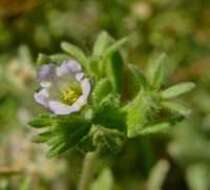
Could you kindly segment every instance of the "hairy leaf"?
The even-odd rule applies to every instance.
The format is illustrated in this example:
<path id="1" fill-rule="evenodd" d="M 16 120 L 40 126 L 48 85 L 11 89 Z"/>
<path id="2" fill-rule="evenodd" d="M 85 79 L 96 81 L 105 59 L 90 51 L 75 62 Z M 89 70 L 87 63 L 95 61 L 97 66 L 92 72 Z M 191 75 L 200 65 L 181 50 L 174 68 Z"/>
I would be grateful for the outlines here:
<path id="1" fill-rule="evenodd" d="M 92 99 L 95 104 L 96 104 L 100 103 L 103 99 L 105 97 L 112 92 L 112 88 L 109 80 L 105 78 L 103 79 L 99 80 L 101 81 L 96 82 L 95 87 L 92 93 Z"/>
<path id="2" fill-rule="evenodd" d="M 122 92 L 123 84 L 123 61 L 121 56 L 118 52 L 114 52 L 111 56 L 106 63 L 106 75 L 107 77 L 110 81 L 114 91 L 120 94 Z"/>
<path id="3" fill-rule="evenodd" d="M 125 109 L 127 113 L 127 134 L 129 138 L 137 136 L 145 127 L 148 123 L 149 121 L 149 117 L 152 113 L 153 102 L 152 98 L 144 93 L 139 93 L 135 99 L 128 104 L 125 108 Z"/>
<path id="4" fill-rule="evenodd" d="M 84 66 L 86 66 L 86 65 L 88 61 L 87 57 L 86 56 L 81 49 L 74 45 L 66 42 L 64 42 L 61 44 L 61 48 L 67 53 L 68 53 L 76 59 Z"/>
<path id="5" fill-rule="evenodd" d="M 162 122 L 164 123 L 158 123 L 153 125 L 147 126 L 142 130 L 139 132 L 139 135 L 146 135 L 158 133 L 163 132 L 167 132 L 168 130 L 169 128 L 170 130 L 170 124 L 166 122 Z"/>
<path id="6" fill-rule="evenodd" d="M 121 132 L 116 129 L 111 129 L 104 127 L 100 125 L 94 125 L 91 132 L 93 137 L 93 145 L 96 147 L 100 148 L 100 152 L 103 153 L 111 152 L 112 153 L 118 153 L 121 148 L 123 144 L 125 136 L 123 135 L 125 134 Z"/>
<path id="7" fill-rule="evenodd" d="M 107 32 L 103 31 L 104 32 L 101 32 L 97 38 L 96 42 L 95 42 L 93 50 L 93 56 L 100 57 L 98 56 L 102 56 L 102 54 L 103 54 L 110 43 L 110 41 L 111 37 L 109 36 Z"/>
<path id="8" fill-rule="evenodd" d="M 182 115 L 186 116 L 190 114 L 191 112 L 192 111 L 188 108 L 187 108 L 181 104 L 176 102 L 168 101 L 164 101 L 160 104 L 164 105 L 162 106 L 172 111 L 177 112 Z"/>
<path id="9" fill-rule="evenodd" d="M 161 96 L 163 99 L 167 99 L 176 97 L 188 92 L 192 90 L 195 86 L 195 84 L 191 82 L 185 82 L 172 86 L 161 92 Z"/>
<path id="10" fill-rule="evenodd" d="M 54 124 L 55 124 L 55 117 L 51 115 L 47 114 L 41 114 L 37 116 L 32 119 L 33 120 L 29 122 L 29 126 L 30 125 L 35 128 L 49 127 L 50 126 Z"/>
<path id="11" fill-rule="evenodd" d="M 105 55 L 106 56 L 107 56 L 114 53 L 114 52 L 118 51 L 121 46 L 125 44 L 128 40 L 128 38 L 123 38 L 117 41 L 106 50 Z"/>
<path id="12" fill-rule="evenodd" d="M 37 62 L 36 60 L 37 64 L 42 65 L 43 64 L 47 64 L 51 62 L 51 59 L 46 55 L 41 53 L 38 55 Z"/>
<path id="13" fill-rule="evenodd" d="M 134 97 L 138 93 L 140 89 L 145 88 L 143 89 L 147 88 L 147 83 L 146 79 L 143 74 L 136 65 L 130 64 L 127 67 L 127 74 L 125 79 L 126 81 L 126 93 L 128 96 L 129 97 Z"/>
<path id="14" fill-rule="evenodd" d="M 148 67 L 147 72 L 147 77 L 149 82 L 151 86 L 157 89 L 159 89 L 162 84 L 163 84 L 165 76 L 165 69 L 164 65 L 167 57 L 165 53 L 162 53 L 162 54 L 158 56 L 155 60 L 152 60 Z"/>

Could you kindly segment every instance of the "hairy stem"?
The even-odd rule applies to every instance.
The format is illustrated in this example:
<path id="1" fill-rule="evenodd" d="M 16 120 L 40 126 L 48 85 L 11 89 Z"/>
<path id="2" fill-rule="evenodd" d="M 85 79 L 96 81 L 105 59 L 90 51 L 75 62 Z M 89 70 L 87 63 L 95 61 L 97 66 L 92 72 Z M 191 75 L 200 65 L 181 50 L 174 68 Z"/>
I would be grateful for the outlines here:
<path id="1" fill-rule="evenodd" d="M 94 167 L 95 160 L 97 159 L 97 153 L 95 152 L 90 152 L 86 154 L 83 164 L 82 172 L 79 184 L 79 186 L 78 190 L 89 190 L 90 185 L 93 177 L 94 171 L 93 167 Z"/>

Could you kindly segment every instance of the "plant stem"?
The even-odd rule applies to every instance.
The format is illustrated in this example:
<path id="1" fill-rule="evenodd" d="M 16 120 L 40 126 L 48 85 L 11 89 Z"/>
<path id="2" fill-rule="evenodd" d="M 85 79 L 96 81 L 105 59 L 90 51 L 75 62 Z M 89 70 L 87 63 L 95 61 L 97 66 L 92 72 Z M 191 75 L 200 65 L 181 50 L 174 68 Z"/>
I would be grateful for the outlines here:
<path id="1" fill-rule="evenodd" d="M 88 152 L 85 157 L 84 160 L 83 165 L 82 172 L 79 184 L 79 186 L 78 190 L 89 190 L 89 187 L 91 183 L 93 177 L 94 171 L 94 169 L 93 169 L 95 161 L 97 157 L 97 152 Z"/>

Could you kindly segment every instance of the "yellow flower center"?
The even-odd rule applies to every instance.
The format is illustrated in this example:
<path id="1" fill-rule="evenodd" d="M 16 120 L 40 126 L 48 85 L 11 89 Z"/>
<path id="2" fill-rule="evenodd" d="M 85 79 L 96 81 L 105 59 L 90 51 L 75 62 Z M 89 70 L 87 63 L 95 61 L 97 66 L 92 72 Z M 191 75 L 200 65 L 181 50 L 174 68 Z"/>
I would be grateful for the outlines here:
<path id="1" fill-rule="evenodd" d="M 81 89 L 77 88 L 69 87 L 71 88 L 68 88 L 62 91 L 61 98 L 64 103 L 70 105 L 74 103 L 78 98 L 81 94 Z"/>

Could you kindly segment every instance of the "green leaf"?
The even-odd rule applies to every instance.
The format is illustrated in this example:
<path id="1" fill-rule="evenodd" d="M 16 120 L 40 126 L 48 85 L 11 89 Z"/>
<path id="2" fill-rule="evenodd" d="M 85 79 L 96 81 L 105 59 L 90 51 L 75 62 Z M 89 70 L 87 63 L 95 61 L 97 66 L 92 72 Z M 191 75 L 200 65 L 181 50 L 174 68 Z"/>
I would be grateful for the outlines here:
<path id="1" fill-rule="evenodd" d="M 110 43 L 111 38 L 108 34 L 108 33 L 104 31 L 100 33 L 94 45 L 93 52 L 93 56 L 98 56 L 96 57 L 102 56 L 102 55 L 105 51 Z"/>
<path id="2" fill-rule="evenodd" d="M 37 62 L 36 60 L 37 64 L 42 65 L 43 64 L 47 64 L 51 62 L 51 59 L 46 55 L 41 53 L 38 55 Z"/>
<path id="3" fill-rule="evenodd" d="M 115 154 L 121 150 L 125 137 L 124 133 L 123 133 L 116 129 L 112 129 L 104 127 L 100 125 L 93 125 L 91 129 L 92 138 L 93 144 L 94 146 L 100 148 L 100 152 L 103 153 L 107 153 L 109 152 Z"/>
<path id="4" fill-rule="evenodd" d="M 33 120 L 29 122 L 29 126 L 30 125 L 35 128 L 49 127 L 50 126 L 54 124 L 55 124 L 55 120 L 54 116 L 47 114 L 41 114 L 39 115 L 34 118 L 33 119 Z"/>
<path id="5" fill-rule="evenodd" d="M 44 54 L 41 53 L 38 55 L 37 64 L 41 65 L 42 64 L 56 63 L 60 63 L 70 58 L 69 57 L 69 56 L 65 54 L 56 54 L 49 56 L 48 56 Z"/>
<path id="6" fill-rule="evenodd" d="M 105 96 L 106 96 L 111 93 L 112 90 L 110 82 L 108 79 L 104 78 L 97 82 L 92 93 L 92 99 L 95 104 L 97 104 L 101 102 Z"/>
<path id="7" fill-rule="evenodd" d="M 142 130 L 143 130 L 150 120 L 149 116 L 151 116 L 152 112 L 151 112 L 154 105 L 153 99 L 149 96 L 144 93 L 142 93 L 140 92 L 135 99 L 130 102 L 124 109 L 127 113 L 127 118 L 126 116 L 127 124 L 127 134 L 129 138 L 135 137 L 135 136 L 139 135 Z"/>
<path id="8" fill-rule="evenodd" d="M 161 92 L 161 96 L 163 99 L 167 99 L 174 98 L 190 91 L 195 87 L 195 84 L 191 82 L 185 82 L 172 86 Z"/>
<path id="9" fill-rule="evenodd" d="M 106 75 L 107 77 L 110 81 L 114 91 L 117 93 L 121 94 L 123 87 L 123 66 L 124 68 L 123 61 L 121 56 L 118 52 L 114 52 L 110 57 L 111 58 L 107 60 L 106 65 Z"/>
<path id="10" fill-rule="evenodd" d="M 48 57 L 50 58 L 52 62 L 60 63 L 64 61 L 69 59 L 69 56 L 65 54 L 55 54 Z"/>
<path id="11" fill-rule="evenodd" d="M 137 66 L 132 64 L 128 64 L 127 69 L 126 82 L 126 93 L 127 93 L 129 97 L 134 97 L 138 93 L 141 88 L 146 89 L 148 85 L 146 79 L 143 74 Z"/>
<path id="12" fill-rule="evenodd" d="M 124 38 L 123 38 L 117 41 L 107 49 L 105 53 L 105 57 L 108 56 L 113 53 L 119 50 L 120 47 L 125 44 L 128 40 L 128 38 L 126 37 Z"/>
<path id="13" fill-rule="evenodd" d="M 86 65 L 88 61 L 87 57 L 86 56 L 81 49 L 74 45 L 66 42 L 62 42 L 64 43 L 61 43 L 61 47 L 65 52 L 70 54 L 70 55 L 76 59 L 84 66 L 86 66 Z"/>
<path id="14" fill-rule="evenodd" d="M 178 113 L 184 116 L 188 116 L 191 112 L 192 111 L 188 108 L 187 108 L 184 106 L 176 102 L 166 101 L 164 101 L 161 103 L 164 108 L 165 106 L 165 108 Z"/>
<path id="15" fill-rule="evenodd" d="M 103 99 L 94 109 L 94 117 L 92 121 L 93 123 L 98 124 L 104 126 L 108 128 L 114 128 L 124 132 L 126 129 L 125 117 L 125 113 L 120 109 L 120 102 L 119 98 L 112 94 L 110 94 L 104 98 Z"/>
<path id="16" fill-rule="evenodd" d="M 106 169 L 103 169 L 101 173 L 96 180 L 95 180 L 91 186 L 90 190 L 112 190 L 113 188 L 113 178 L 111 170 L 108 168 L 104 168 Z"/>
<path id="17" fill-rule="evenodd" d="M 40 133 L 33 137 L 32 141 L 36 143 L 41 143 L 45 142 L 49 140 L 51 136 L 51 132 L 50 131 L 46 131 L 41 133 Z"/>
<path id="18" fill-rule="evenodd" d="M 156 89 L 159 89 L 162 84 L 163 84 L 165 77 L 165 71 L 164 64 L 166 61 L 167 56 L 165 55 L 167 54 L 163 53 L 162 54 L 158 56 L 155 60 L 152 60 L 149 64 L 147 71 L 147 77 L 150 84 L 150 85 Z"/>
<path id="19" fill-rule="evenodd" d="M 158 133 L 167 132 L 170 128 L 170 124 L 166 122 L 162 122 L 164 123 L 160 123 L 149 126 L 147 126 L 142 130 L 139 132 L 139 135 L 146 135 Z"/>
<path id="20" fill-rule="evenodd" d="M 47 157 L 51 158 L 52 157 L 56 156 L 68 150 L 68 147 L 65 142 L 62 142 L 62 143 L 54 145 L 55 146 L 52 146 L 48 152 Z"/>
<path id="21" fill-rule="evenodd" d="M 59 117 L 57 122 L 57 126 L 52 129 L 51 130 L 52 135 L 51 136 L 47 143 L 50 147 L 48 154 L 49 157 L 55 156 L 67 151 L 71 150 L 77 147 L 77 146 L 84 137 L 89 134 L 88 133 L 90 128 L 90 122 L 86 120 L 80 116 L 76 115 L 71 115 L 73 116 L 63 117 Z"/>
<path id="22" fill-rule="evenodd" d="M 170 168 L 170 165 L 168 161 L 164 160 L 159 160 L 157 164 L 151 169 L 148 182 L 148 189 L 151 190 L 162 190 L 162 185 L 163 187 L 164 181 L 165 181 Z"/>
<path id="23" fill-rule="evenodd" d="M 114 88 L 120 88 L 119 85 L 119 80 L 116 81 L 115 79 L 120 76 L 122 79 L 122 75 L 120 71 L 122 70 L 122 65 L 119 65 L 122 63 L 122 59 L 119 53 L 117 52 L 120 47 L 126 42 L 127 42 L 127 38 L 124 38 L 120 40 L 115 42 L 110 46 L 109 46 L 114 40 L 105 33 L 102 33 L 99 37 L 95 45 L 94 49 L 93 58 L 92 56 L 93 61 L 91 61 L 89 66 L 89 70 L 93 70 L 94 75 L 96 75 L 96 78 L 104 77 L 104 75 L 108 76 L 109 77 L 110 75 L 111 80 L 113 83 Z M 117 67 L 119 71 L 120 72 L 115 72 Z M 101 57 L 98 57 L 100 53 Z M 119 74 L 119 76 L 113 76 Z M 112 65 L 115 64 L 115 66 Z"/>
<path id="24" fill-rule="evenodd" d="M 101 65 L 103 61 L 104 60 L 98 57 L 91 57 L 91 59 L 89 59 L 89 62 L 87 68 L 89 72 L 89 75 L 93 77 L 91 78 L 94 78 L 96 81 L 100 79 L 102 75 L 101 72 L 102 69 L 100 69 Z"/>

